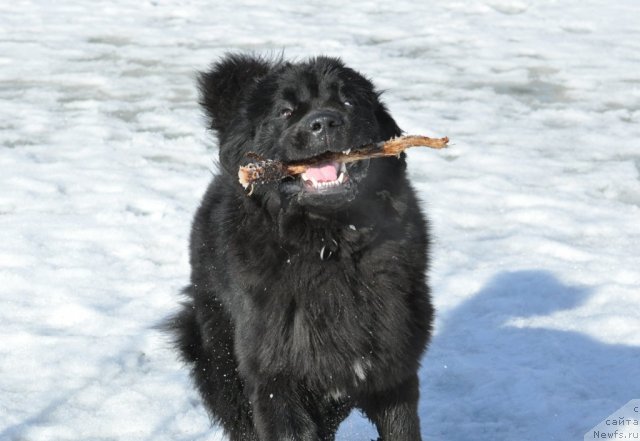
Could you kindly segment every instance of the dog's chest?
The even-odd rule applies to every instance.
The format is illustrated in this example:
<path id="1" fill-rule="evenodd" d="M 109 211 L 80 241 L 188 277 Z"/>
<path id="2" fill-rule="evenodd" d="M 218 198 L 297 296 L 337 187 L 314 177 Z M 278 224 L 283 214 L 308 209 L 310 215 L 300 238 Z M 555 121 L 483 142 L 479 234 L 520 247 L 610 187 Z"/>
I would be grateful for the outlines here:
<path id="1" fill-rule="evenodd" d="M 401 265 L 390 255 L 382 268 L 376 253 L 361 252 L 356 254 L 339 243 L 321 241 L 308 253 L 292 253 L 287 255 L 277 273 L 266 278 L 257 303 L 261 305 L 254 318 L 262 323 L 254 329 L 256 352 L 260 354 L 258 362 L 267 370 L 289 370 L 324 383 L 341 384 L 350 387 L 368 381 L 370 376 L 375 375 L 381 358 L 397 350 L 393 342 L 401 340 L 406 333 L 407 309 L 404 301 L 406 293 L 392 291 L 393 279 L 402 277 Z M 397 319 L 392 322 L 387 318 L 391 315 Z"/>

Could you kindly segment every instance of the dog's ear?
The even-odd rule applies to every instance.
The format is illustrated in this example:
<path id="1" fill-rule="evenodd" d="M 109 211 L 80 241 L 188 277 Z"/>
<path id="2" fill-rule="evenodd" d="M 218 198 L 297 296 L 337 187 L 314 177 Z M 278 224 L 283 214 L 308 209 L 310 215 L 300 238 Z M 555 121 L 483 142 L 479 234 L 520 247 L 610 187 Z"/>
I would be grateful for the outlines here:
<path id="1" fill-rule="evenodd" d="M 269 62 L 256 56 L 237 54 L 228 54 L 219 61 L 212 65 L 209 71 L 200 73 L 198 79 L 200 94 L 200 105 L 204 108 L 209 119 L 209 127 L 223 133 L 237 113 L 240 104 L 247 91 L 258 79 L 267 74 L 271 67 Z"/>
<path id="2" fill-rule="evenodd" d="M 390 114 L 386 107 L 383 103 L 379 102 L 377 107 L 375 111 L 375 116 L 377 120 L 380 130 L 382 136 L 384 140 L 400 136 L 402 133 L 402 131 L 397 124 Z"/>

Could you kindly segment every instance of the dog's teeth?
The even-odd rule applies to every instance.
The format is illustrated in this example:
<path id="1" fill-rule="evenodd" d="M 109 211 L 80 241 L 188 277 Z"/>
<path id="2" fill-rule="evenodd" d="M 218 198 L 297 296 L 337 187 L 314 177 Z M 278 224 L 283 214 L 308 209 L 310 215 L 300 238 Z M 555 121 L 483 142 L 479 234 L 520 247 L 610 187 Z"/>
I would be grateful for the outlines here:
<path id="1" fill-rule="evenodd" d="M 318 182 L 316 178 L 308 176 L 305 173 L 301 174 L 301 178 L 305 181 L 311 182 L 312 187 L 318 190 L 323 190 L 337 187 L 347 181 L 348 176 L 345 172 L 341 172 L 339 176 L 336 180 L 330 181 L 322 181 Z"/>
<path id="2" fill-rule="evenodd" d="M 344 163 L 341 163 L 340 170 L 341 173 L 346 173 L 346 163 L 342 162 Z"/>

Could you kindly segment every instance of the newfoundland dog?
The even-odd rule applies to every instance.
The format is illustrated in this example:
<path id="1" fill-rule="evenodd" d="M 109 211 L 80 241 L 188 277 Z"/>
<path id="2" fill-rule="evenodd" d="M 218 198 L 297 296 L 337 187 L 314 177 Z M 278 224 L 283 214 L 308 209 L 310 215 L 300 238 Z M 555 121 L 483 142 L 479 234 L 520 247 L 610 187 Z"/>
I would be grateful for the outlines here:
<path id="1" fill-rule="evenodd" d="M 421 439 L 417 409 L 419 396 L 418 366 L 430 336 L 433 314 L 426 277 L 429 242 L 427 224 L 406 174 L 405 156 L 365 160 L 343 166 L 337 163 L 317 164 L 298 177 L 256 186 L 250 195 L 238 182 L 238 167 L 256 156 L 286 161 L 307 159 L 329 151 L 341 151 L 398 136 L 402 133 L 369 80 L 336 58 L 319 57 L 297 62 L 234 54 L 225 56 L 199 77 L 202 105 L 219 141 L 219 173 L 214 177 L 194 218 L 190 244 L 191 282 L 184 292 L 189 298 L 168 325 L 210 415 L 233 441 L 333 440 L 340 422 L 356 407 L 376 425 L 381 441 L 413 441 Z"/>

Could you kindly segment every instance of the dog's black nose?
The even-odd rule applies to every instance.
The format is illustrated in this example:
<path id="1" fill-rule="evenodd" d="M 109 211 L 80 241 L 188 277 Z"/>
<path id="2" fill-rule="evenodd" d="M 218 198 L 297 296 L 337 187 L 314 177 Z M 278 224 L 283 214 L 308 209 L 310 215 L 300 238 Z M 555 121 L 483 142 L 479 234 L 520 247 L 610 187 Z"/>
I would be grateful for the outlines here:
<path id="1" fill-rule="evenodd" d="M 325 110 L 314 113 L 310 115 L 307 124 L 308 128 L 312 134 L 318 136 L 329 133 L 333 131 L 344 124 L 344 121 L 341 115 L 337 112 Z"/>

